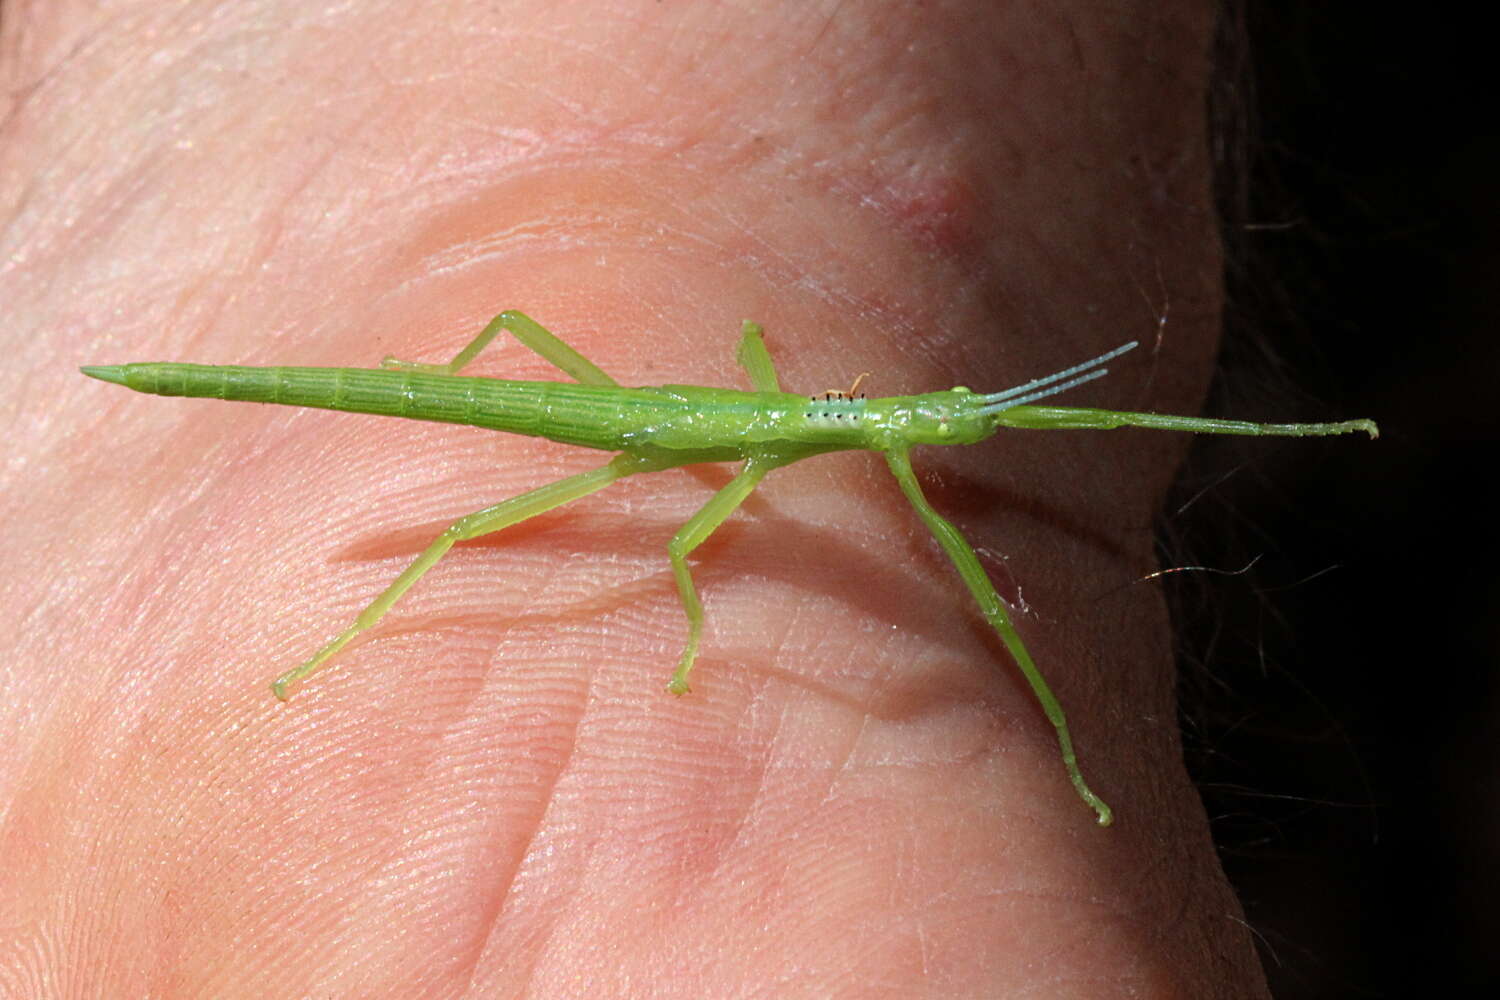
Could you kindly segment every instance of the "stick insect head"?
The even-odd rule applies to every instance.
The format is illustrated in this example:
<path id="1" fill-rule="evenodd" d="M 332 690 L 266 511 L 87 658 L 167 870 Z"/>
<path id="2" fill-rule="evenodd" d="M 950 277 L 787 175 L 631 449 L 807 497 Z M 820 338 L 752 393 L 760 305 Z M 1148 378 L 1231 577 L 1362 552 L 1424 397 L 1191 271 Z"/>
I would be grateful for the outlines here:
<path id="1" fill-rule="evenodd" d="M 961 385 L 947 391 L 934 392 L 900 399 L 901 405 L 891 415 L 890 425 L 900 427 L 899 438 L 909 444 L 972 444 L 987 438 L 998 428 L 993 417 L 985 413 L 984 397 Z"/>
<path id="2" fill-rule="evenodd" d="M 1004 411 L 1055 395 L 1107 374 L 1105 363 L 1135 348 L 1138 342 L 1131 342 L 1090 360 L 998 393 L 976 394 L 964 387 L 910 398 L 910 404 L 900 416 L 907 440 L 914 444 L 970 444 L 990 436 L 999 426 L 997 416 Z"/>

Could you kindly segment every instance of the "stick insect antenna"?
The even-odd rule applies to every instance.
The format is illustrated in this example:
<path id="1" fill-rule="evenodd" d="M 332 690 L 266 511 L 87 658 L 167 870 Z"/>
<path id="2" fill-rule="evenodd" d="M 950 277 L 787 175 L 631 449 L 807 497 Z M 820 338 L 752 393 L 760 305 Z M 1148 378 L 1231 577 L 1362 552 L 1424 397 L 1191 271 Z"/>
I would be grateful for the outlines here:
<path id="1" fill-rule="evenodd" d="M 1029 394 L 988 405 L 978 411 L 982 415 L 990 415 L 1058 394 L 1077 386 L 1108 374 L 1108 369 L 1098 369 L 1057 385 L 1049 386 Z"/>
<path id="2" fill-rule="evenodd" d="M 1007 401 L 1012 405 L 1020 405 L 1024 402 L 1052 395 L 1106 374 L 1106 370 L 1099 370 L 1084 378 L 1072 378 L 1126 353 L 1138 346 L 1138 341 L 1132 341 L 1092 359 L 1001 392 L 977 397 L 975 401 L 984 404 L 996 404 Z M 987 405 L 986 412 L 999 412 Z M 1039 391 L 1047 386 L 1054 386 L 1046 391 Z"/>

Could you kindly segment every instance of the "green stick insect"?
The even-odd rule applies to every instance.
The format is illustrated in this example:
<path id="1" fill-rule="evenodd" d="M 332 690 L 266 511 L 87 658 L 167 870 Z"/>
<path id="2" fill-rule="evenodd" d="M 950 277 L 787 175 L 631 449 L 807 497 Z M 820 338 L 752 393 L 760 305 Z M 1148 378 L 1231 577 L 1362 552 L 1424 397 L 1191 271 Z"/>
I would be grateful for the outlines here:
<path id="1" fill-rule="evenodd" d="M 384 359 L 380 369 L 228 366 L 162 363 L 83 367 L 85 375 L 147 393 L 295 405 L 472 425 L 620 453 L 603 466 L 547 485 L 460 518 L 438 536 L 350 625 L 299 666 L 279 676 L 270 687 L 284 701 L 290 686 L 319 671 L 345 644 L 374 625 L 456 542 L 501 530 L 594 492 L 626 476 L 706 462 L 744 462 L 739 471 L 670 540 L 667 552 L 688 623 L 688 640 L 667 690 L 685 695 L 701 636 L 704 615 L 686 560 L 774 469 L 821 453 L 854 449 L 881 451 L 903 494 L 950 559 L 1025 678 L 1057 734 L 1063 762 L 1073 786 L 1105 826 L 1113 820 L 1110 808 L 1091 790 L 1079 769 L 1063 709 L 1038 670 L 969 542 L 927 502 L 911 466 L 910 451 L 916 445 L 973 444 L 1006 427 L 1037 429 L 1109 429 L 1127 426 L 1198 433 L 1305 436 L 1379 431 L 1371 419 L 1329 423 L 1268 424 L 1150 413 L 1032 405 L 1106 374 L 1105 363 L 1138 346 L 1132 342 L 1082 363 L 997 393 L 980 394 L 963 387 L 918 395 L 868 399 L 852 391 L 809 397 L 782 391 L 759 325 L 745 320 L 737 353 L 754 391 L 687 385 L 626 388 L 520 311 L 501 312 L 445 366 Z M 456 375 L 504 329 L 576 382 L 522 381 Z"/>

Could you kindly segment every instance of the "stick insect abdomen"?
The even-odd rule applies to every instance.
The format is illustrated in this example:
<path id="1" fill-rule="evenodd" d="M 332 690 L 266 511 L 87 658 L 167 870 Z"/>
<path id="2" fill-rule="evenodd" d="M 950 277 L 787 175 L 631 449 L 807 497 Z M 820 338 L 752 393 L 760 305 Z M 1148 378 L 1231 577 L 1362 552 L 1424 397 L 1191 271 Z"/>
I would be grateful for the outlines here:
<path id="1" fill-rule="evenodd" d="M 87 368 L 89 375 L 151 394 L 298 406 L 475 425 L 484 416 L 487 427 L 504 419 L 504 429 L 523 434 L 538 434 L 544 389 L 550 383 L 436 376 L 417 372 L 348 368 L 205 365 L 182 363 L 141 363 Z"/>
<path id="2" fill-rule="evenodd" d="M 229 366 L 176 363 L 143 363 L 88 368 L 89 375 L 146 393 L 308 407 L 470 425 L 610 451 L 692 452 L 696 461 L 725 461 L 746 457 L 746 446 L 778 438 L 777 416 L 806 401 L 796 396 L 688 386 L 631 388 L 563 382 L 466 377 L 402 370 L 310 367 Z"/>

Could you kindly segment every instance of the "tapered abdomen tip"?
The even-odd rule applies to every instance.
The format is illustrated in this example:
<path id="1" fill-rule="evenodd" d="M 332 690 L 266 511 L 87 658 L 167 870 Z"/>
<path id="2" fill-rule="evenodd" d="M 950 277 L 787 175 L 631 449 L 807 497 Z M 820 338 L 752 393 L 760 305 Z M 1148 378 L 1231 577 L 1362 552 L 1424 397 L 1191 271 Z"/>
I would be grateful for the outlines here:
<path id="1" fill-rule="evenodd" d="M 126 384 L 126 379 L 124 366 L 82 366 L 79 371 L 89 377 L 116 384 Z"/>

